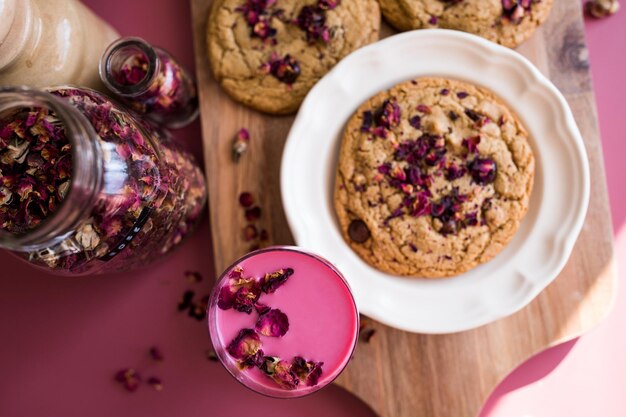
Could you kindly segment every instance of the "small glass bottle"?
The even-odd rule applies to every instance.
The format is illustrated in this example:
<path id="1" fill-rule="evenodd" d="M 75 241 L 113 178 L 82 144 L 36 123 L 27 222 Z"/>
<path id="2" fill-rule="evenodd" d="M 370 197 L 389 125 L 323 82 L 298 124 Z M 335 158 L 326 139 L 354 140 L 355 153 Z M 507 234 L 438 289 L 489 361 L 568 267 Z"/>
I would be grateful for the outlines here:
<path id="1" fill-rule="evenodd" d="M 53 85 L 74 84 L 103 90 L 104 86 L 99 78 L 98 65 L 100 57 L 108 45 L 120 36 L 115 30 L 80 2 L 76 0 L 1 0 L 0 5 L 0 85 L 25 85 L 42 88 Z"/>
<path id="2" fill-rule="evenodd" d="M 127 37 L 118 40 L 109 46 L 103 55 L 100 62 L 100 76 L 106 87 L 118 96 L 131 108 L 158 123 L 173 128 L 182 127 L 192 122 L 198 116 L 198 105 L 197 90 L 193 79 L 181 65 L 167 52 L 160 48 L 152 46 L 140 38 Z"/>
<path id="3" fill-rule="evenodd" d="M 206 188 L 202 172 L 192 156 L 179 148 L 166 136 L 137 119 L 134 115 L 95 91 L 70 87 L 59 87 L 46 92 L 24 88 L 0 89 L 0 247 L 12 251 L 33 264 L 59 274 L 80 275 L 124 270 L 144 265 L 168 252 L 182 240 L 195 225 L 203 212 L 206 199 Z"/>

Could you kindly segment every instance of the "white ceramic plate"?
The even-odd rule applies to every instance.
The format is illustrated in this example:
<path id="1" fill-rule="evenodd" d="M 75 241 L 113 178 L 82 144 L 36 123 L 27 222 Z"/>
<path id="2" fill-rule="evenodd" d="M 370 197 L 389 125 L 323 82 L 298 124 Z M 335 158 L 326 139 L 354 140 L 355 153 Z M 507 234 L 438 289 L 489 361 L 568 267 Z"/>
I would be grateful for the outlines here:
<path id="1" fill-rule="evenodd" d="M 552 281 L 566 264 L 583 223 L 589 200 L 589 168 L 583 141 L 571 112 L 563 96 L 530 62 L 518 53 L 469 34 L 437 29 L 409 32 L 391 37 L 356 51 L 342 61 L 312 89 L 304 102 L 289 134 L 282 161 L 281 174 L 282 197 L 289 224 L 298 245 L 318 253 L 331 261 L 343 272 L 350 284 L 361 312 L 388 325 L 411 332 L 428 333 L 450 333 L 474 328 L 511 314 L 523 308 Z M 416 279 L 393 276 L 374 269 L 359 258 L 342 239 L 334 210 L 332 196 L 337 157 L 344 125 L 361 103 L 373 95 L 402 81 L 422 76 L 439 76 L 459 79 L 486 87 L 502 98 L 519 116 L 529 131 L 537 165 L 534 188 L 528 213 L 512 242 L 493 260 L 457 277 L 437 280 Z"/>

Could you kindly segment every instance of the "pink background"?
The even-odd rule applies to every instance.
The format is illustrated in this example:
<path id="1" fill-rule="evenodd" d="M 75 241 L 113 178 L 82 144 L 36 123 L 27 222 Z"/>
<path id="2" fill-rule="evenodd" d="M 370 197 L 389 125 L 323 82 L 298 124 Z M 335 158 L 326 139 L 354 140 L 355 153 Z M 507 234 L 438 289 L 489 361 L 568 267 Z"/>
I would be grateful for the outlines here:
<path id="1" fill-rule="evenodd" d="M 217 364 L 204 359 L 209 339 L 202 323 L 178 313 L 176 305 L 183 291 L 191 286 L 199 293 L 209 292 L 211 277 L 209 222 L 205 221 L 199 231 L 178 251 L 161 264 L 136 273 L 83 279 L 56 278 L 34 270 L 1 252 L 0 318 L 0 417 L 147 416 L 241 416 L 248 412 L 258 416 L 372 416 L 371 412 L 357 399 L 335 387 L 301 400 L 281 401 L 260 397 L 242 388 Z M 513 372 L 497 389 L 483 411 L 482 417 L 598 416 L 619 417 L 626 415 L 626 358 L 626 300 L 623 290 L 609 319 L 588 335 L 538 355 Z M 606 20 L 586 22 L 611 198 L 618 262 L 626 257 L 626 195 L 623 188 L 623 158 L 626 153 L 624 102 L 626 95 L 626 53 L 623 41 L 626 37 L 626 11 Z M 85 0 L 89 5 L 127 35 L 138 35 L 173 52 L 189 68 L 193 68 L 192 43 L 188 2 L 181 0 L 130 1 L 126 0 Z M 137 367 L 145 377 L 159 376 L 165 384 L 162 393 L 143 385 L 135 394 L 129 394 L 112 382 L 113 372 L 127 366 Z M 177 134 L 199 155 L 201 148 L 200 131 L 197 123 Z M 184 280 L 184 270 L 201 270 L 206 280 L 193 286 Z M 159 345 L 166 358 L 162 363 L 154 363 L 146 356 L 150 345 Z"/>

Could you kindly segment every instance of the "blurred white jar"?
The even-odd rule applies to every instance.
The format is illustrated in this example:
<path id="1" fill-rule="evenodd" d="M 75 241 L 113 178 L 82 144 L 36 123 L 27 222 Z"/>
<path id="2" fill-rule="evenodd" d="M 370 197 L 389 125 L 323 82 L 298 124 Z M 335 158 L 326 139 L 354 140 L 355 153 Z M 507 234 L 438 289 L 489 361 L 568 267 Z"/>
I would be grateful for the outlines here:
<path id="1" fill-rule="evenodd" d="M 120 36 L 114 29 L 77 0 L 0 0 L 0 85 L 27 85 L 35 87 L 43 87 L 69 84 L 103 90 L 98 72 L 99 58 L 108 45 Z"/>

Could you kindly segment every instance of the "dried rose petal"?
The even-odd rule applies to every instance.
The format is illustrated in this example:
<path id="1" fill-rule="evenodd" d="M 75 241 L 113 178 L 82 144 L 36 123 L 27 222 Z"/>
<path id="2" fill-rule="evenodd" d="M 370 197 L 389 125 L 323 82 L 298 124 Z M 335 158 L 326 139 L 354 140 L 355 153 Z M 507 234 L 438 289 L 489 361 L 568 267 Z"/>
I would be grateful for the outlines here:
<path id="1" fill-rule="evenodd" d="M 416 109 L 420 112 L 426 114 L 430 114 L 432 113 L 432 109 L 428 106 L 423 104 L 421 104 L 416 107 Z"/>
<path id="2" fill-rule="evenodd" d="M 418 115 L 414 115 L 409 121 L 410 125 L 416 129 L 419 130 L 421 129 L 421 117 Z"/>
<path id="3" fill-rule="evenodd" d="M 318 7 L 324 10 L 331 10 L 337 7 L 341 2 L 341 0 L 318 0 Z"/>
<path id="4" fill-rule="evenodd" d="M 401 110 L 399 106 L 395 100 L 387 99 L 383 103 L 379 109 L 375 112 L 374 117 L 377 125 L 384 128 L 389 129 L 396 126 L 400 123 L 401 114 Z"/>
<path id="5" fill-rule="evenodd" d="M 328 43 L 330 39 L 330 32 L 328 26 L 326 26 L 326 19 L 325 10 L 318 7 L 310 6 L 304 6 L 298 15 L 296 21 L 297 26 L 306 33 L 306 38 L 309 43 L 313 43 L 319 41 L 323 41 L 324 43 Z"/>
<path id="6" fill-rule="evenodd" d="M 290 268 L 285 268 L 272 273 L 268 273 L 261 279 L 260 286 L 261 289 L 264 293 L 269 294 L 274 293 L 278 288 L 286 283 L 290 276 L 294 274 L 294 269 Z"/>
<path id="7" fill-rule="evenodd" d="M 246 208 L 251 207 L 254 203 L 254 199 L 252 194 L 248 192 L 244 192 L 240 194 L 239 198 L 239 202 L 242 207 Z"/>
<path id="8" fill-rule="evenodd" d="M 361 129 L 359 129 L 363 132 L 369 132 L 373 124 L 373 115 L 371 111 L 364 111 L 362 114 L 362 122 Z"/>
<path id="9" fill-rule="evenodd" d="M 244 278 L 242 274 L 243 269 L 236 267 L 231 272 L 228 280 L 220 290 L 218 298 L 218 306 L 220 309 L 227 310 L 231 308 L 244 313 L 249 314 L 254 310 L 254 306 L 260 295 L 260 290 L 258 281 L 254 278 Z"/>
<path id="10" fill-rule="evenodd" d="M 375 335 L 376 331 L 375 329 L 367 329 L 362 332 L 360 332 L 360 339 L 364 341 L 366 343 L 370 343 L 371 340 L 374 335 Z"/>
<path id="11" fill-rule="evenodd" d="M 245 217 L 247 221 L 253 222 L 257 220 L 261 217 L 261 208 L 257 206 L 253 207 L 245 210 Z"/>
<path id="12" fill-rule="evenodd" d="M 163 361 L 164 358 L 162 352 L 158 347 L 154 346 L 149 349 L 149 353 L 151 358 L 156 361 Z"/>
<path id="13" fill-rule="evenodd" d="M 477 148 L 481 141 L 481 137 L 479 136 L 474 136 L 472 137 L 466 138 L 462 140 L 462 142 L 463 146 L 467 148 L 469 154 L 473 154 L 478 153 L 478 149 Z"/>
<path id="14" fill-rule="evenodd" d="M 276 357 L 265 357 L 261 369 L 264 372 L 269 376 L 282 388 L 291 390 L 296 389 L 300 381 L 298 377 L 292 369 L 292 365 L 288 362 Z"/>
<path id="15" fill-rule="evenodd" d="M 259 335 L 252 329 L 242 329 L 238 334 L 233 341 L 231 341 L 227 348 L 228 353 L 234 358 L 240 360 L 244 360 L 255 355 L 260 349 L 262 344 Z"/>
<path id="16" fill-rule="evenodd" d="M 249 144 L 250 139 L 250 135 L 248 130 L 242 127 L 237 133 L 233 141 L 231 155 L 232 159 L 235 163 L 239 161 L 243 154 L 247 152 Z"/>
<path id="17" fill-rule="evenodd" d="M 298 376 L 299 380 L 307 386 L 316 386 L 318 383 L 322 373 L 322 367 L 324 363 L 322 362 L 307 361 L 303 358 L 299 356 L 295 356 L 292 361 L 292 369 L 294 373 Z"/>
<path id="18" fill-rule="evenodd" d="M 72 158 L 71 147 L 64 124 L 49 108 L 25 107 L 3 114 L 0 118 L 0 229 L 14 235 L 21 235 L 33 230 L 57 210 L 66 195 L 61 189 L 67 191 L 71 177 Z M 90 223 L 83 225 L 84 231 L 78 235 L 78 244 L 84 243 L 90 251 L 100 242 L 100 237 Z"/>
<path id="19" fill-rule="evenodd" d="M 272 56 L 269 61 L 262 65 L 262 69 L 273 76 L 280 81 L 288 85 L 294 84 L 301 72 L 301 69 L 298 61 L 287 53 L 282 59 L 277 56 Z"/>
<path id="20" fill-rule="evenodd" d="M 216 353 L 213 349 L 208 349 L 205 353 L 207 359 L 212 362 L 218 362 L 218 357 Z"/>
<path id="21" fill-rule="evenodd" d="M 365 242 L 369 239 L 371 235 L 370 231 L 365 222 L 359 219 L 356 219 L 351 222 L 348 228 L 348 234 L 351 240 L 357 243 L 361 244 Z"/>
<path id="22" fill-rule="evenodd" d="M 254 306 L 258 314 L 261 315 L 268 313 L 271 309 L 270 307 L 264 304 L 257 301 Z"/>
<path id="23" fill-rule="evenodd" d="M 467 117 L 469 117 L 472 121 L 477 122 L 479 122 L 483 117 L 482 115 L 475 111 L 470 109 L 465 109 L 464 113 L 465 113 Z"/>
<path id="24" fill-rule="evenodd" d="M 486 185 L 491 183 L 495 180 L 497 171 L 497 167 L 496 163 L 492 159 L 486 158 L 477 158 L 469 163 L 468 168 L 471 174 L 473 179 L 477 184 L 482 185 Z"/>
<path id="25" fill-rule="evenodd" d="M 272 16 L 270 12 L 269 7 L 275 3 L 275 0 L 247 0 L 244 5 L 236 8 L 235 10 L 242 13 L 250 30 L 251 36 L 260 38 L 264 40 L 274 37 L 278 31 L 270 26 L 270 20 Z"/>
<path id="26" fill-rule="evenodd" d="M 161 380 L 161 379 L 158 378 L 153 376 L 148 379 L 147 382 L 150 385 L 157 391 L 162 391 L 163 389 L 163 384 Z"/>
<path id="27" fill-rule="evenodd" d="M 194 291 L 188 290 L 183 293 L 182 300 L 181 300 L 178 305 L 178 310 L 181 311 L 187 310 L 192 304 L 192 301 L 195 294 Z"/>
<path id="28" fill-rule="evenodd" d="M 260 316 L 255 326 L 255 329 L 259 334 L 270 337 L 281 337 L 285 335 L 289 328 L 289 324 L 288 317 L 280 309 L 271 309 L 271 310 Z"/>
<path id="29" fill-rule="evenodd" d="M 459 178 L 463 177 L 467 172 L 466 168 L 462 166 L 459 166 L 453 163 L 451 163 L 446 167 L 445 172 L 445 177 L 448 181 L 452 181 Z"/>
<path id="30" fill-rule="evenodd" d="M 248 242 L 258 237 L 258 229 L 253 225 L 247 225 L 243 230 L 243 237 L 246 242 Z"/>
<path id="31" fill-rule="evenodd" d="M 132 392 L 136 391 L 139 386 L 141 382 L 141 377 L 135 369 L 131 368 L 126 368 L 117 372 L 114 377 L 115 381 L 121 383 L 127 391 Z"/>

